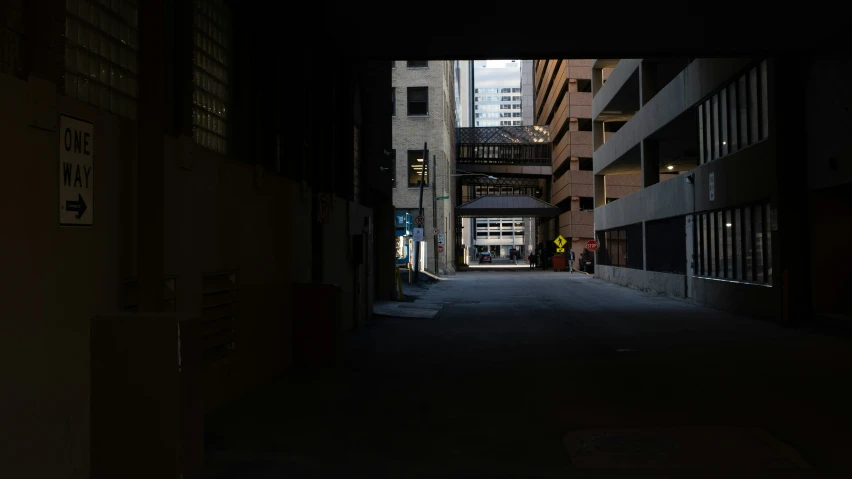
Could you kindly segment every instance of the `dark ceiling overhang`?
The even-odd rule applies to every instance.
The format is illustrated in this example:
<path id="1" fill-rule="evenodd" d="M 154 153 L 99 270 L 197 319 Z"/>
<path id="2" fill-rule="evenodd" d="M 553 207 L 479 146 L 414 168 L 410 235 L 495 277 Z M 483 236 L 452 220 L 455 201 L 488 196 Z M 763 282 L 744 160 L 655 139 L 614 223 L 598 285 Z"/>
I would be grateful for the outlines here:
<path id="1" fill-rule="evenodd" d="M 553 205 L 528 195 L 487 195 L 456 207 L 455 211 L 458 216 L 465 217 L 554 217 L 560 215 L 560 209 Z"/>
<path id="2" fill-rule="evenodd" d="M 428 59 L 462 60 L 504 58 L 532 59 L 561 58 L 725 57 L 781 53 L 808 53 L 829 48 L 843 51 L 843 36 L 850 24 L 848 15 L 833 15 L 824 8 L 802 9 L 737 4 L 729 6 L 718 5 L 718 14 L 708 14 L 707 4 L 678 2 L 638 3 L 620 3 L 608 9 L 595 2 L 575 2 L 566 10 L 562 6 L 531 8 L 522 15 L 523 20 L 512 22 L 512 36 L 476 34 L 472 32 L 506 23 L 506 10 L 490 3 L 487 11 L 478 3 L 455 3 L 449 8 L 430 8 L 414 3 L 396 5 L 392 8 L 365 8 L 361 3 L 341 2 L 314 7 L 321 9 L 311 29 L 313 38 L 325 45 L 322 39 L 332 40 L 335 55 L 348 55 L 379 60 Z M 570 40 L 566 39 L 564 28 L 542 28 L 542 23 L 554 21 L 570 29 Z M 506 3 L 508 9 L 516 9 L 517 3 Z"/>

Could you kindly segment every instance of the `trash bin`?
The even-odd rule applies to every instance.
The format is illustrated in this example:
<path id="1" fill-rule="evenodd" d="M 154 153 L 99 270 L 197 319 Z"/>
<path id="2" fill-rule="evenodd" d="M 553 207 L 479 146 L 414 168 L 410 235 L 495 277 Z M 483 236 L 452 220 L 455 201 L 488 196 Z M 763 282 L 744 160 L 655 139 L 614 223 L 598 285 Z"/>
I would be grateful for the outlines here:
<path id="1" fill-rule="evenodd" d="M 566 260 L 565 256 L 561 254 L 558 254 L 551 257 L 552 264 L 553 268 L 553 271 L 564 271 L 566 268 Z"/>

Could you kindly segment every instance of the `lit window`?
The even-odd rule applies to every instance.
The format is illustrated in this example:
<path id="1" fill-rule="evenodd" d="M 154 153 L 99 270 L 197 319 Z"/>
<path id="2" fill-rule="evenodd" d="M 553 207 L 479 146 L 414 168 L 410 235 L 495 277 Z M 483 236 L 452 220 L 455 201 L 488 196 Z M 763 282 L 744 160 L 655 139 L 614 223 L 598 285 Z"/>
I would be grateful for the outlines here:
<path id="1" fill-rule="evenodd" d="M 230 69 L 229 47 L 231 37 L 230 14 L 224 0 L 196 0 L 194 16 L 194 43 L 193 56 L 194 60 L 193 77 L 193 136 L 194 142 L 204 147 L 223 154 L 227 153 L 228 88 Z"/>
<path id="2" fill-rule="evenodd" d="M 423 150 L 408 150 L 408 187 L 419 187 L 421 178 L 425 178 L 423 182 L 424 187 L 429 185 L 429 177 L 428 164 L 423 159 Z"/>
<path id="3" fill-rule="evenodd" d="M 138 65 L 137 61 L 138 43 L 138 10 L 136 0 L 66 0 L 65 34 L 64 83 L 65 95 L 126 118 L 135 119 L 138 93 L 137 85 Z"/>

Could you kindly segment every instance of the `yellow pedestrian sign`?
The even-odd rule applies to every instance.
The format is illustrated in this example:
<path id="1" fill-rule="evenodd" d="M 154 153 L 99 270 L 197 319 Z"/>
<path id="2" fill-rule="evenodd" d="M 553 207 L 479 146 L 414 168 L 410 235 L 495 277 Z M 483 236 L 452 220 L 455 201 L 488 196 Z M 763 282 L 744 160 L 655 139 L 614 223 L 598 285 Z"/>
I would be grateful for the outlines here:
<path id="1" fill-rule="evenodd" d="M 563 253 L 564 251 L 563 247 L 567 242 L 567 240 L 561 235 L 559 235 L 554 241 L 554 242 L 557 246 L 559 249 L 563 249 Z"/>
<path id="2" fill-rule="evenodd" d="M 557 248 L 556 251 L 558 253 L 564 253 L 565 249 L 566 248 L 559 247 L 561 248 Z"/>

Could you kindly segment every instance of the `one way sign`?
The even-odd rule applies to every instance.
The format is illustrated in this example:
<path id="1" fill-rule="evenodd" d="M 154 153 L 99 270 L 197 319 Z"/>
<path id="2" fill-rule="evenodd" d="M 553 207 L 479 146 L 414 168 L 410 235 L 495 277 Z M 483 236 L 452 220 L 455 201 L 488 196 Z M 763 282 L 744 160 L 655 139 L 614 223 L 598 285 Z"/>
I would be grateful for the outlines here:
<path id="1" fill-rule="evenodd" d="M 89 226 L 93 225 L 94 159 L 94 130 L 93 123 L 65 115 L 60 115 L 59 142 L 59 222 L 60 226 Z"/>

